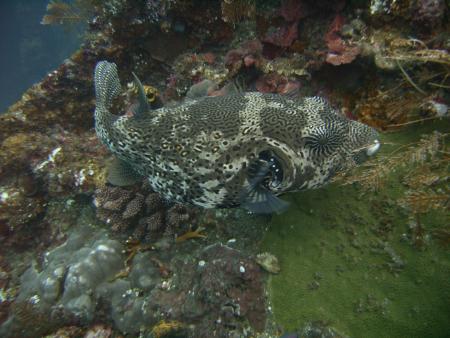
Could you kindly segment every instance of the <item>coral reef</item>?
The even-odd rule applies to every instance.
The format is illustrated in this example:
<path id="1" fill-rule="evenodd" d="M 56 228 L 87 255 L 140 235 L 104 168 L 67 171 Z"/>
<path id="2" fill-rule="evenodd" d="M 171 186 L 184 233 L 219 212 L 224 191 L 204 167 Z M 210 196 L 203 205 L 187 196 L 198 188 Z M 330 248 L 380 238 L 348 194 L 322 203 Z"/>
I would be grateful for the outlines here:
<path id="1" fill-rule="evenodd" d="M 92 228 L 77 229 L 66 243 L 45 254 L 45 260 L 41 271 L 37 271 L 36 262 L 22 275 L 20 292 L 13 304 L 12 314 L 9 318 L 0 328 L 2 336 L 9 337 L 17 336 L 20 332 L 26 336 L 30 336 L 34 331 L 36 335 L 44 334 L 63 323 L 75 323 L 93 319 L 95 307 L 95 291 L 116 274 L 122 266 L 122 252 L 120 243 L 108 239 L 103 232 L 98 231 L 92 236 Z"/>
<path id="2" fill-rule="evenodd" d="M 185 331 L 184 326 L 182 323 L 175 321 L 162 321 L 153 327 L 151 333 L 153 337 L 157 338 L 161 338 L 169 336 L 182 336 L 187 334 L 183 331 Z"/>
<path id="3" fill-rule="evenodd" d="M 330 26 L 329 30 L 325 36 L 325 40 L 328 48 L 328 52 L 326 56 L 326 62 L 336 66 L 343 64 L 351 63 L 360 53 L 361 51 L 359 47 L 352 44 L 344 41 L 340 36 L 342 29 L 344 25 L 344 19 L 341 15 L 337 15 Z"/>
<path id="4" fill-rule="evenodd" d="M 90 133 L 74 135 L 58 129 L 48 136 L 42 133 L 35 132 L 14 134 L 4 139 L 0 146 L 0 171 L 3 175 L 0 181 L 0 215 L 1 236 L 5 237 L 5 242 L 18 244 L 25 242 L 24 238 L 36 236 L 36 230 L 42 229 L 45 223 L 41 221 L 44 217 L 51 198 L 73 198 L 78 195 L 92 193 L 98 185 L 105 181 L 104 158 L 107 154 L 95 136 Z"/>
<path id="5" fill-rule="evenodd" d="M 372 0 L 370 6 L 370 14 L 375 17 L 386 21 L 390 21 L 396 19 L 409 20 L 413 23 L 421 24 L 417 29 L 427 29 L 441 25 L 442 21 L 445 16 L 447 10 L 445 1 L 441 0 L 429 0 L 407 1 L 395 1 L 389 0 L 385 1 L 377 0 Z"/>
<path id="6" fill-rule="evenodd" d="M 276 319 L 290 329 L 301 327 L 298 336 L 343 336 L 334 329 L 357 336 L 378 334 L 419 335 L 440 335 L 449 311 L 441 305 L 432 284 L 442 292 L 448 279 L 444 274 L 447 262 L 440 250 L 450 243 L 449 229 L 441 214 L 448 211 L 448 131 L 450 72 L 448 9 L 444 0 L 390 1 L 234 0 L 198 1 L 170 0 L 51 1 L 42 24 L 88 23 L 85 40 L 78 51 L 24 93 L 21 99 L 0 116 L 0 297 L 0 330 L 4 336 L 107 337 L 121 334 L 162 336 L 175 335 L 198 337 L 250 336 L 267 329 L 270 316 L 264 296 L 264 269 L 276 274 L 270 277 Z M 293 215 L 275 217 L 263 248 L 273 254 L 260 254 L 259 241 L 264 232 L 259 218 L 254 224 L 242 214 L 217 211 L 212 217 L 189 206 L 172 205 L 143 183 L 128 187 L 115 187 L 105 183 L 107 152 L 93 132 L 94 93 L 91 73 L 98 60 L 113 60 L 123 72 L 127 86 L 113 109 L 114 114 L 131 114 L 136 100 L 131 71 L 140 76 L 152 108 L 204 95 L 224 95 L 235 87 L 290 96 L 321 95 L 342 109 L 342 114 L 395 134 L 382 135 L 387 152 L 366 166 L 339 179 L 332 188 L 295 197 Z M 412 302 L 409 294 L 430 300 L 429 305 Z M 416 318 L 424 318 L 434 325 L 428 332 Z M 352 296 L 344 292 L 352 280 Z M 379 286 L 396 292 L 386 296 Z M 401 288 L 391 280 L 392 276 L 403 282 Z M 83 230 L 81 224 L 98 224 Z M 29 268 L 30 256 L 38 260 Z M 407 135 L 422 135 L 420 140 Z"/>
<path id="7" fill-rule="evenodd" d="M 273 45 L 278 47 L 282 47 L 286 48 L 291 46 L 294 40 L 296 40 L 298 32 L 297 29 L 297 22 L 292 23 L 292 24 L 280 27 L 274 31 L 269 31 L 266 35 L 262 40 L 264 43 Z"/>
<path id="8" fill-rule="evenodd" d="M 133 238 L 137 240 L 148 241 L 154 241 L 163 235 L 172 236 L 180 235 L 189 230 L 197 223 L 196 216 L 198 212 L 194 208 L 190 208 L 177 204 L 172 204 L 150 189 L 148 184 L 145 180 L 142 185 L 133 187 L 118 187 L 105 185 L 96 190 L 94 197 L 94 202 L 96 209 L 97 217 L 110 226 L 112 231 L 116 233 L 128 234 Z"/>
<path id="9" fill-rule="evenodd" d="M 26 336 L 40 335 L 54 331 L 58 326 L 82 323 L 89 324 L 107 317 L 113 319 L 115 328 L 125 333 L 136 334 L 143 327 L 154 328 L 150 331 L 161 335 L 165 332 L 187 331 L 194 336 L 204 336 L 215 330 L 224 333 L 230 329 L 238 334 L 246 330 L 253 330 L 245 324 L 247 320 L 254 330 L 261 331 L 265 324 L 265 299 L 263 289 L 263 275 L 257 263 L 238 250 L 217 243 L 206 247 L 186 245 L 181 256 L 177 249 L 173 252 L 152 250 L 139 252 L 130 258 L 125 258 L 123 245 L 118 241 L 110 238 L 105 230 L 96 229 L 91 226 L 78 227 L 73 230 L 63 244 L 45 253 L 42 264 L 35 263 L 22 274 L 20 291 L 13 304 L 9 318 L 0 327 L 0 333 L 5 337 L 13 337 L 22 334 Z M 128 260 L 132 261 L 127 274 L 120 273 Z M 184 324 L 187 319 L 190 327 Z"/>
<path id="10" fill-rule="evenodd" d="M 230 73 L 230 77 L 234 76 L 244 67 L 260 66 L 261 62 L 262 44 L 257 40 L 250 40 L 252 41 L 247 41 L 241 44 L 239 48 L 228 51 L 225 56 L 224 61 L 225 65 Z"/>
<path id="11" fill-rule="evenodd" d="M 254 0 L 221 0 L 222 19 L 226 22 L 235 23 L 245 18 L 250 18 L 248 19 L 254 18 L 256 10 L 256 4 Z"/>

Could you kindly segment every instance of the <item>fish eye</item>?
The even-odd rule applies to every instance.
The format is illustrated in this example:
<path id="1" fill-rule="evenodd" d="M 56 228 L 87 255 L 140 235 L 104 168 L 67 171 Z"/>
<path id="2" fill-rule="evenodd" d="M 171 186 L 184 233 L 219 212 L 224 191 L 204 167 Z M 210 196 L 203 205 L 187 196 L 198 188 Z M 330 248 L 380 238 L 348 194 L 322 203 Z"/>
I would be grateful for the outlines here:
<path id="1" fill-rule="evenodd" d="M 268 150 L 260 152 L 258 156 L 259 160 L 265 161 L 269 163 L 269 170 L 265 177 L 263 183 L 266 188 L 270 189 L 274 189 L 278 188 L 281 184 L 283 180 L 284 175 L 282 163 L 281 159 L 275 154 L 271 151 Z"/>

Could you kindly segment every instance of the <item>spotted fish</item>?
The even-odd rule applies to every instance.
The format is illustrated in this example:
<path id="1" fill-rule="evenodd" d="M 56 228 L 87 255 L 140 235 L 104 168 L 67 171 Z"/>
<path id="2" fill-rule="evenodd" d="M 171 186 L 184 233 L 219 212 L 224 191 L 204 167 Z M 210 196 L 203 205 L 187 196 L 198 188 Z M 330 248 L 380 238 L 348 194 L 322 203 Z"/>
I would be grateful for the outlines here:
<path id="1" fill-rule="evenodd" d="M 139 79 L 134 75 L 136 85 L 140 88 L 139 103 L 133 116 L 115 116 L 110 111 L 111 102 L 121 91 L 116 64 L 102 61 L 96 65 L 95 74 L 96 105 L 95 114 L 95 127 L 98 137 L 115 154 L 119 162 L 111 177 L 112 183 L 121 184 L 131 183 L 136 175 L 147 177 L 152 188 L 167 198 L 177 202 L 188 203 L 206 208 L 233 207 L 242 206 L 255 213 L 270 213 L 283 211 L 288 204 L 276 196 L 285 192 L 319 188 L 324 185 L 336 174 L 351 164 L 359 164 L 377 151 L 380 146 L 377 133 L 373 128 L 344 117 L 331 107 L 324 99 L 317 97 L 293 99 L 275 94 L 265 94 L 256 92 L 238 93 L 216 97 L 204 97 L 186 101 L 178 106 L 151 110 Z"/>

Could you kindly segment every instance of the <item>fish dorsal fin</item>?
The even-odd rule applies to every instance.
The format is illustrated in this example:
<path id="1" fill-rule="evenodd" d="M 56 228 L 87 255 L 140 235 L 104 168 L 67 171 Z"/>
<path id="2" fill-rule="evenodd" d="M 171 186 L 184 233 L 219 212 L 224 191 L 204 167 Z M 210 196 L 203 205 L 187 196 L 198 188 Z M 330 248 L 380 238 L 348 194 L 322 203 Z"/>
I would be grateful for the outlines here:
<path id="1" fill-rule="evenodd" d="M 139 174 L 135 172 L 131 166 L 126 162 L 115 157 L 114 157 L 108 165 L 108 170 L 107 181 L 112 184 L 116 186 L 127 186 L 132 185 L 140 181 L 143 178 Z"/>
<path id="2" fill-rule="evenodd" d="M 145 93 L 144 88 L 141 82 L 134 72 L 132 72 L 132 73 L 136 87 L 137 85 L 138 93 L 138 105 L 133 109 L 134 115 L 137 119 L 145 115 L 144 114 L 150 110 L 150 105 L 149 105 L 147 97 Z"/>
<path id="3" fill-rule="evenodd" d="M 242 201 L 241 203 L 243 207 L 252 212 L 258 214 L 270 214 L 275 213 L 279 214 L 283 212 L 288 208 L 289 204 L 276 196 L 263 185 L 263 181 L 270 170 L 270 165 L 267 161 L 258 160 L 258 163 L 254 164 L 253 166 L 255 170 L 252 174 L 252 178 L 249 180 L 249 184 L 243 191 L 241 195 Z"/>

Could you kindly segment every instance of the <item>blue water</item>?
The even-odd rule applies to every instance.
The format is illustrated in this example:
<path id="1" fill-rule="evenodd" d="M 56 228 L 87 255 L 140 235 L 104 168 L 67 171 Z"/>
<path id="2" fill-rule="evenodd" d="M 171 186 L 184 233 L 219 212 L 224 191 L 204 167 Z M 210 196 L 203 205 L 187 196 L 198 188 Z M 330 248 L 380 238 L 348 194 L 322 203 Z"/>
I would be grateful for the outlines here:
<path id="1" fill-rule="evenodd" d="M 0 45 L 0 113 L 4 112 L 9 106 L 19 99 L 25 90 L 35 83 L 40 81 L 45 74 L 54 69 L 80 45 L 80 34 L 79 30 L 66 31 L 59 26 L 41 25 L 41 19 L 45 13 L 48 0 L 35 0 L 31 1 L 23 0 L 14 1 L 10 0 L 1 0 L 0 5 L 0 30 L 1 34 Z"/>

